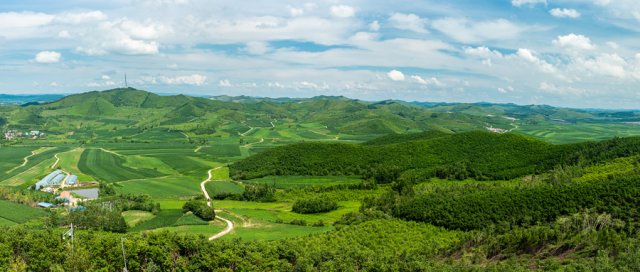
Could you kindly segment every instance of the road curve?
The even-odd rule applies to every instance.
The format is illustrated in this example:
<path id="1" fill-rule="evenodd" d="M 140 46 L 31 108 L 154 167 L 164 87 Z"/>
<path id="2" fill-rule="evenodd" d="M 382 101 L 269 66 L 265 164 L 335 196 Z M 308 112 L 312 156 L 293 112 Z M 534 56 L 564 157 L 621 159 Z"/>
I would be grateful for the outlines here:
<path id="1" fill-rule="evenodd" d="M 231 221 L 216 215 L 216 218 L 223 221 L 227 224 L 226 228 L 222 231 L 210 237 L 209 236 L 209 240 L 213 240 L 221 237 L 229 233 L 233 230 L 234 226 L 232 221 L 231 223 Z M 206 183 L 211 181 L 212 177 L 212 172 L 213 170 L 221 168 L 222 167 L 217 167 L 217 168 L 209 170 L 208 173 L 208 178 L 205 180 L 201 182 L 200 186 L 203 193 L 207 202 L 207 204 L 210 208 L 212 206 L 211 199 L 207 191 L 206 190 L 205 185 Z"/>

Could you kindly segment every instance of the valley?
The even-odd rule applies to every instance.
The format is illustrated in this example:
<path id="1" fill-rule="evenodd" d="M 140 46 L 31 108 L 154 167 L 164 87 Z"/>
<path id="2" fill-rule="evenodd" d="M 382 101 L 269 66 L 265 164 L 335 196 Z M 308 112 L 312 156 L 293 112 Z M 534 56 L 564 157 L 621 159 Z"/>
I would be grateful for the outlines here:
<path id="1" fill-rule="evenodd" d="M 0 107 L 5 130 L 39 130 L 45 137 L 4 139 L 0 149 L 0 226 L 10 226 L 0 240 L 15 248 L 9 235 L 32 234 L 34 244 L 37 237 L 59 237 L 72 223 L 77 230 L 78 253 L 97 261 L 77 265 L 91 270 L 102 261 L 107 270 L 120 270 L 119 261 L 120 239 L 125 236 L 131 270 L 144 270 L 153 263 L 165 269 L 202 270 L 209 266 L 234 270 L 304 270 L 304 266 L 332 270 L 436 270 L 470 271 L 486 269 L 566 267 L 580 269 L 582 264 L 596 264 L 604 259 L 633 266 L 631 260 L 640 255 L 640 240 L 637 236 L 639 186 L 640 127 L 629 123 L 640 120 L 640 112 L 588 111 L 547 107 L 492 104 L 446 104 L 424 105 L 399 101 L 368 102 L 337 97 L 321 97 L 288 101 L 254 99 L 240 102 L 184 96 L 161 96 L 130 88 L 72 95 L 50 103 Z M 79 178 L 75 185 L 49 186 L 43 191 L 34 190 L 34 185 L 54 170 Z M 42 238 L 51 248 L 42 252 L 66 252 L 69 243 L 51 238 Z M 99 197 L 95 201 L 72 192 L 71 188 L 99 190 Z M 49 270 L 48 264 L 35 262 L 29 254 L 29 266 L 34 270 Z M 180 262 L 172 263 L 160 252 L 169 250 Z M 510 130 L 505 133 L 490 132 L 486 127 Z M 35 208 L 43 203 L 52 203 L 55 208 Z M 333 258 L 347 260 L 343 263 L 332 262 Z"/>

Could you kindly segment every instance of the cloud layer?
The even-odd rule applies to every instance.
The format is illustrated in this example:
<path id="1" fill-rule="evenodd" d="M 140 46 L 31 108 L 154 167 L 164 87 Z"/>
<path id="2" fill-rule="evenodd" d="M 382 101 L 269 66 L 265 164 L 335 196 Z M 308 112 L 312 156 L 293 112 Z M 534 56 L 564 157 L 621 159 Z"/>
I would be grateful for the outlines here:
<path id="1" fill-rule="evenodd" d="M 222 0 L 214 6 L 204 0 L 158 0 L 81 3 L 67 10 L 65 6 L 41 5 L 40 1 L 18 1 L 0 13 L 0 82 L 1 92 L 78 92 L 96 88 L 110 88 L 123 85 L 124 72 L 132 85 L 154 91 L 175 93 L 286 96 L 343 95 L 370 100 L 387 99 L 428 100 L 433 101 L 544 103 L 565 106 L 596 107 L 637 107 L 640 98 L 637 88 L 640 78 L 640 54 L 634 34 L 640 31 L 640 6 L 634 1 L 516 0 L 477 5 L 461 0 L 449 1 L 446 5 L 436 1 L 365 2 L 359 0 L 302 2 L 285 0 L 246 2 Z"/>

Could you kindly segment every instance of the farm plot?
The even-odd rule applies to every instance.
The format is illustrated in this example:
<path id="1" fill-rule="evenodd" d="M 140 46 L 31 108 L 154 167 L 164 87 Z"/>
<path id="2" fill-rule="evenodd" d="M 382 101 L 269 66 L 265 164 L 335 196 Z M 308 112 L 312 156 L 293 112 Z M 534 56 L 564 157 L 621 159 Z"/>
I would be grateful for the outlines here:
<path id="1" fill-rule="evenodd" d="M 175 154 L 158 154 L 149 156 L 160 159 L 163 162 L 183 175 L 197 177 L 201 179 L 205 178 L 208 170 L 218 165 L 214 162 L 208 161 L 194 156 L 190 156 Z M 193 151 L 190 152 L 193 154 Z"/>
<path id="2" fill-rule="evenodd" d="M 118 181 L 114 187 L 118 192 L 130 194 L 146 194 L 155 199 L 165 199 L 180 198 L 200 195 L 199 187 L 200 179 L 192 177 L 182 176 L 172 177 L 149 178 L 119 182 Z"/>
<path id="3" fill-rule="evenodd" d="M 0 210 L 3 213 L 0 213 L 0 217 L 6 219 L 4 223 L 7 223 L 6 220 L 11 221 L 17 223 L 24 223 L 32 219 L 44 216 L 47 214 L 43 209 L 34 208 L 24 205 L 13 203 L 8 201 L 0 200 Z"/>
<path id="4" fill-rule="evenodd" d="M 125 161 L 125 157 L 100 149 L 86 149 L 81 156 L 78 166 L 81 172 L 88 174 L 100 181 L 111 182 L 122 181 L 136 179 L 159 177 L 164 175 L 166 175 L 156 170 L 147 168 L 131 168 L 124 165 Z"/>
<path id="5" fill-rule="evenodd" d="M 28 175 L 29 180 L 30 179 L 38 176 L 32 173 L 38 172 L 38 171 L 42 172 L 42 170 L 51 166 L 51 164 L 47 165 L 45 164 L 54 162 L 54 156 L 56 153 L 65 151 L 69 149 L 68 147 L 55 147 L 51 148 L 42 148 L 37 150 L 35 155 L 29 156 L 26 161 L 21 157 L 22 162 L 18 165 L 11 169 L 6 172 L 0 173 L 0 181 L 12 180 L 11 185 L 19 185 L 28 181 L 21 178 L 17 180 L 17 176 L 23 173 L 27 172 L 34 175 Z"/>
<path id="6" fill-rule="evenodd" d="M 64 152 L 57 155 L 60 160 L 57 166 L 65 171 L 69 172 L 75 175 L 77 175 L 80 181 L 92 181 L 93 179 L 92 177 L 83 173 L 78 167 L 78 163 L 84 150 L 83 148 L 77 148 L 70 151 Z"/>
<path id="7" fill-rule="evenodd" d="M 33 153 L 30 153 L 38 148 L 32 147 L 0 147 L 0 173 L 6 172 L 22 164 L 25 158 Z"/>
<path id="8" fill-rule="evenodd" d="M 240 149 L 238 144 L 213 144 L 215 145 L 211 145 L 201 148 L 198 152 L 202 153 L 216 157 L 236 157 L 241 156 L 241 154 Z"/>

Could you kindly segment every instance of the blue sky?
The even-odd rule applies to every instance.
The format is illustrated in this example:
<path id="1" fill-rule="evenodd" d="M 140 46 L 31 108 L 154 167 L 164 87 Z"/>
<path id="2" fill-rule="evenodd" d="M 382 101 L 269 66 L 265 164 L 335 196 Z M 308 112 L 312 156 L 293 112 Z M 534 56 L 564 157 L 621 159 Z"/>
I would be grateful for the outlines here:
<path id="1" fill-rule="evenodd" d="M 640 56 L 640 0 L 586 0 L 419 1 L 411 0 L 389 1 L 280 1 L 276 0 L 244 1 L 159 0 L 65 1 L 4 0 L 0 6 L 0 93 L 70 93 L 108 89 L 121 86 L 126 72 L 131 86 L 160 93 L 182 93 L 202 95 L 235 95 L 307 97 L 319 95 L 338 95 L 369 100 L 396 99 L 426 101 L 468 102 L 490 102 L 608 108 L 639 108 Z"/>

